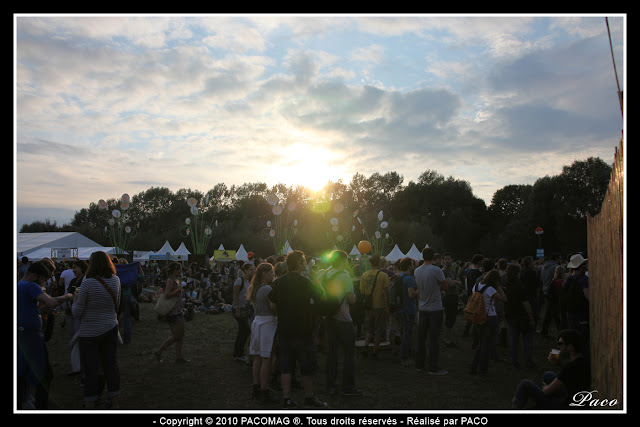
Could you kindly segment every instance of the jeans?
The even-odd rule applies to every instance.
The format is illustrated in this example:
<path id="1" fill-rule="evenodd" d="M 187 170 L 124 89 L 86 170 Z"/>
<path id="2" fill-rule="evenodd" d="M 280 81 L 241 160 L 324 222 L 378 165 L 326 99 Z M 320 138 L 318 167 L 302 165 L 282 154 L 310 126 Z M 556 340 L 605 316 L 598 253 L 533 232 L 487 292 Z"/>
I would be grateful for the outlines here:
<path id="1" fill-rule="evenodd" d="M 566 400 L 567 394 L 566 389 L 563 389 L 557 393 L 551 396 L 545 396 L 541 388 L 535 383 L 526 379 L 521 381 L 517 388 L 515 395 L 512 400 L 516 407 L 522 409 L 530 398 L 535 402 L 536 409 L 562 409 L 566 407 Z M 544 374 L 543 381 L 544 383 L 549 384 L 557 377 L 553 372 L 548 371 Z"/>
<path id="2" fill-rule="evenodd" d="M 99 371 L 101 366 L 105 377 L 108 389 L 108 397 L 114 397 L 120 395 L 120 375 L 117 360 L 118 328 L 116 325 L 113 329 L 97 337 L 79 337 L 78 341 L 80 348 L 82 366 L 85 372 L 84 395 L 85 402 L 94 402 L 98 400 L 101 390 L 99 378 Z"/>
<path id="3" fill-rule="evenodd" d="M 339 321 L 328 317 L 326 320 L 327 347 L 326 372 L 326 380 L 327 388 L 334 387 L 337 378 L 338 358 L 338 347 L 342 347 L 343 351 L 343 358 L 342 386 L 343 390 L 350 390 L 354 388 L 355 382 L 355 328 L 352 322 Z"/>
<path id="4" fill-rule="evenodd" d="M 522 337 L 524 356 L 525 366 L 529 367 L 533 365 L 532 357 L 533 349 L 533 338 L 534 334 L 532 328 L 526 331 L 521 328 L 516 320 L 507 320 L 509 328 L 510 342 L 510 349 L 512 361 L 512 364 L 517 367 L 518 366 L 520 337 Z"/>
<path id="5" fill-rule="evenodd" d="M 471 364 L 471 371 L 486 374 L 488 371 L 488 363 L 496 344 L 498 325 L 498 320 L 497 316 L 488 316 L 487 321 L 481 325 L 477 325 L 480 339 L 479 345 L 476 347 Z"/>
<path id="6" fill-rule="evenodd" d="M 426 343 L 427 335 L 429 338 L 428 371 L 435 371 L 439 369 L 438 363 L 439 357 L 439 338 L 443 320 L 443 309 L 436 311 L 419 311 L 418 331 L 416 355 L 416 369 L 423 369 L 425 366 L 426 350 Z"/>
<path id="7" fill-rule="evenodd" d="M 547 335 L 548 331 L 551 321 L 553 321 L 555 325 L 558 332 L 560 331 L 560 316 L 558 310 L 558 301 L 557 297 L 550 295 L 544 295 L 545 300 L 546 308 L 542 326 L 541 331 L 542 334 Z"/>
<path id="8" fill-rule="evenodd" d="M 443 298 L 443 305 L 445 312 L 445 328 L 453 328 L 456 320 L 458 309 L 458 295 L 445 295 Z"/>
<path id="9" fill-rule="evenodd" d="M 121 304 L 122 304 L 123 322 L 123 343 L 131 343 L 131 314 L 137 302 L 132 295 L 122 295 L 122 299 Z"/>
<path id="10" fill-rule="evenodd" d="M 239 327 L 236 337 L 233 356 L 236 357 L 240 357 L 244 356 L 244 348 L 251 331 L 250 326 L 250 320 L 248 317 L 242 318 L 238 318 L 234 315 Z"/>
<path id="11" fill-rule="evenodd" d="M 400 352 L 400 360 L 408 360 L 410 351 L 412 335 L 415 322 L 416 315 L 412 314 L 400 313 L 402 321 L 402 334 Z"/>

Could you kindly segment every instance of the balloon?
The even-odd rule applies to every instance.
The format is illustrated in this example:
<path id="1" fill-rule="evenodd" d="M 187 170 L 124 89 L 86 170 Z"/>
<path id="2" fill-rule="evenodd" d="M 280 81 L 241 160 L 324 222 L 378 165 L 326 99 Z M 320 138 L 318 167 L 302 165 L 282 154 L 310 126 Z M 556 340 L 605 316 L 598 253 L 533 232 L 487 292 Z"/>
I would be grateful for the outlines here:
<path id="1" fill-rule="evenodd" d="M 359 242 L 357 247 L 358 251 L 362 254 L 366 254 L 370 252 L 372 248 L 371 243 L 365 240 L 363 240 Z"/>

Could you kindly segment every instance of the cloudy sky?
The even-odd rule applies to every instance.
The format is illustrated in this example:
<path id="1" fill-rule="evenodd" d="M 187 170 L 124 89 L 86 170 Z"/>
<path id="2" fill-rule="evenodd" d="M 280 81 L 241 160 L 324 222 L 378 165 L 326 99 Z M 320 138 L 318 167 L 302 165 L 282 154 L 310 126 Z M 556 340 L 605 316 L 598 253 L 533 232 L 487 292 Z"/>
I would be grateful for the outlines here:
<path id="1" fill-rule="evenodd" d="M 218 183 L 241 185 L 247 182 L 300 184 L 316 190 L 329 180 L 349 183 L 353 174 L 396 171 L 408 184 L 428 169 L 469 182 L 475 195 L 490 204 L 494 192 L 508 184 L 532 184 L 540 177 L 559 174 L 563 166 L 595 155 L 611 164 L 623 127 L 605 15 L 438 16 L 434 15 L 109 15 L 14 15 L 15 63 L 14 203 L 16 226 L 50 218 L 60 225 L 70 222 L 75 212 L 98 200 L 139 193 L 151 187 L 190 188 L 205 192 Z M 620 88 L 624 91 L 626 16 L 608 15 Z"/>

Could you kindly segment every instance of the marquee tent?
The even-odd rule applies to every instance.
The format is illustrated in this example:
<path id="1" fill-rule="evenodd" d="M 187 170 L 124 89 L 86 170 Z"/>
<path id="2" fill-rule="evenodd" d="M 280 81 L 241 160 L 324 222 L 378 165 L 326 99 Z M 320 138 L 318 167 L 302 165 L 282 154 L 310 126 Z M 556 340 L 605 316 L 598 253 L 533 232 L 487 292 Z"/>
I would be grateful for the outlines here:
<path id="1" fill-rule="evenodd" d="M 406 256 L 411 258 L 415 260 L 423 260 L 422 252 L 418 250 L 415 244 L 413 244 L 411 248 L 407 253 Z"/>
<path id="2" fill-rule="evenodd" d="M 293 252 L 293 250 L 288 241 L 288 239 L 285 243 L 284 247 L 282 249 L 282 254 L 280 255 L 287 255 L 291 252 Z"/>
<path id="3" fill-rule="evenodd" d="M 77 248 L 77 259 L 86 260 L 90 258 L 91 254 L 97 251 L 103 251 L 109 255 L 115 255 L 115 247 L 104 247 L 98 246 L 96 247 L 89 247 Z M 29 252 L 29 254 L 25 256 L 31 261 L 38 261 L 44 258 L 52 258 L 56 255 L 52 255 L 52 248 L 47 247 L 45 248 L 40 248 L 34 251 Z"/>
<path id="4" fill-rule="evenodd" d="M 236 252 L 236 260 L 241 261 L 245 261 L 245 262 L 249 261 L 248 254 L 246 250 L 243 245 L 242 243 Z"/>
<path id="5" fill-rule="evenodd" d="M 354 245 L 350 253 L 349 252 L 349 256 L 357 257 L 361 255 L 361 254 L 358 250 L 356 245 Z"/>
<path id="6" fill-rule="evenodd" d="M 170 244 L 167 240 L 160 250 L 156 252 L 151 252 L 149 255 L 149 259 L 173 259 L 173 258 L 176 254 Z"/>
<path id="7" fill-rule="evenodd" d="M 16 250 L 18 257 L 26 256 L 29 258 L 30 253 L 42 248 L 86 248 L 101 247 L 101 245 L 94 241 L 77 232 L 45 232 L 41 233 L 17 233 Z M 51 256 L 49 251 L 48 257 Z"/>
<path id="8" fill-rule="evenodd" d="M 175 254 L 176 260 L 180 260 L 183 261 L 188 260 L 188 255 L 192 253 L 187 249 L 183 241 L 180 246 L 176 249 Z"/>
<path id="9" fill-rule="evenodd" d="M 393 263 L 402 258 L 405 256 L 399 248 L 397 244 L 396 244 L 390 253 L 384 257 L 390 262 Z"/>

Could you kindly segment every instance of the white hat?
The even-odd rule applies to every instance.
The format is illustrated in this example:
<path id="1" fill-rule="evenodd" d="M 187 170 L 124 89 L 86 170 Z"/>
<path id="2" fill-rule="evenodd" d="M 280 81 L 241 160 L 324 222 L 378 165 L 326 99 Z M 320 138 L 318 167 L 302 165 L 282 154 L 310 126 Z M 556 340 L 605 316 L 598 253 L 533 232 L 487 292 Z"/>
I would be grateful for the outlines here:
<path id="1" fill-rule="evenodd" d="M 570 262 L 567 264 L 567 268 L 570 268 L 574 269 L 578 268 L 583 264 L 587 262 L 587 259 L 583 258 L 584 257 L 580 254 L 576 254 L 572 256 L 571 255 Z"/>

